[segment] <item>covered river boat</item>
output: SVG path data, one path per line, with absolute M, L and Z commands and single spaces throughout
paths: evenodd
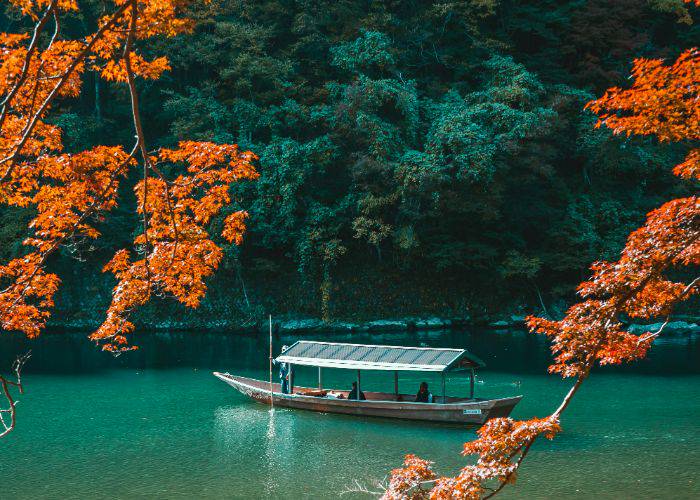
M 226 373 L 213 372 L 215 376 L 240 392 L 260 402 L 281 407 L 309 410 L 316 412 L 464 424 L 482 424 L 491 418 L 508 416 L 523 396 L 495 399 L 476 398 L 474 394 L 475 370 L 484 366 L 483 362 L 463 349 L 453 349 L 352 344 L 309 341 L 299 341 L 285 350 L 275 359 L 275 363 L 286 363 L 289 368 L 290 381 L 286 394 L 280 384 Z M 437 372 L 442 374 L 442 390 L 440 395 L 434 395 L 432 402 L 415 402 L 416 395 L 400 393 L 398 371 L 427 372 Z M 350 391 L 325 389 L 323 385 L 323 368 L 355 370 L 357 379 L 357 394 L 363 393 L 366 399 L 348 399 Z M 394 393 L 361 391 L 361 370 L 386 371 L 394 373 Z M 469 374 L 469 397 L 449 396 L 445 395 L 445 373 L 459 371 Z M 294 365 L 318 367 L 318 387 L 295 387 L 293 381 Z

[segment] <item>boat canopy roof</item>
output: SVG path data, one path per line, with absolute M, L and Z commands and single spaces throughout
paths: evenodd
M 285 350 L 277 357 L 275 361 L 299 365 L 351 369 L 399 371 L 422 371 L 443 372 L 463 368 L 483 367 L 484 363 L 480 359 L 463 349 L 457 349 L 354 344 L 310 341 L 303 340 L 297 342 Z

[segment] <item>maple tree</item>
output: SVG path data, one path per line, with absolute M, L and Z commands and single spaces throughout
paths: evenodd
M 100 17 L 97 30 L 78 39 L 63 39 L 60 19 L 79 10 L 76 0 L 11 0 L 12 5 L 35 24 L 31 33 L 0 33 L 0 172 L 0 204 L 34 208 L 36 214 L 29 225 L 31 235 L 23 240 L 28 252 L 0 267 L 0 328 L 36 337 L 45 326 L 61 279 L 47 269 L 47 260 L 62 247 L 101 237 L 96 225 L 119 203 L 119 186 L 131 169 L 141 168 L 141 180 L 134 186 L 143 228 L 134 241 L 134 251 L 120 249 L 103 269 L 115 274 L 117 281 L 104 323 L 89 337 L 115 353 L 135 348 L 126 339 L 135 326 L 129 320 L 130 313 L 156 295 L 170 295 L 187 307 L 197 307 L 206 292 L 205 279 L 216 271 L 224 252 L 209 233 L 210 222 L 231 202 L 230 186 L 241 179 L 256 179 L 255 154 L 238 150 L 237 145 L 183 141 L 175 148 L 152 151 L 148 149 L 141 118 L 137 80 L 156 80 L 170 67 L 166 57 L 145 58 L 140 47 L 154 37 L 170 37 L 191 31 L 194 22 L 186 16 L 192 0 L 114 0 L 111 12 Z M 126 85 L 129 94 L 135 141 L 130 147 L 101 145 L 75 153 L 63 152 L 62 129 L 47 118 L 58 100 L 80 96 L 83 75 L 88 71 L 93 71 L 106 81 Z M 245 228 L 246 211 L 239 210 L 225 217 L 220 237 L 239 245 Z M 7 431 L 14 425 L 14 404 L 7 386 L 22 388 L 17 367 L 17 384 L 0 378 L 13 417 Z
M 392 471 L 384 499 L 419 498 L 445 499 L 460 498 L 490 498 L 516 479 L 518 469 L 534 442 L 541 437 L 552 439 L 561 430 L 560 417 L 595 365 L 619 364 L 643 358 L 663 328 L 636 335 L 625 330 L 625 321 L 665 318 L 664 327 L 675 306 L 700 291 L 700 276 L 687 282 L 669 278 L 669 271 L 680 269 L 691 270 L 700 264 L 700 197 L 690 196 L 670 201 L 649 213 L 644 225 L 630 234 L 617 262 L 594 262 L 592 278 L 577 287 L 583 301 L 572 306 L 561 321 L 529 316 L 527 321 L 531 330 L 549 337 L 554 360 L 548 371 L 576 379 L 559 406 L 550 416 L 520 421 L 509 418 L 499 418 L 488 421 L 478 432 L 478 439 L 465 444 L 463 454 L 477 456 L 475 464 L 466 466 L 454 477 L 438 477 L 429 461 L 408 455 L 403 466 Z M 673 169 L 674 174 L 695 183 L 700 182 L 700 149 L 692 147 L 700 138 L 700 52 L 694 48 L 683 52 L 671 66 L 657 59 L 636 59 L 632 71 L 633 83 L 629 89 L 611 88 L 599 99 L 590 102 L 585 106 L 600 117 L 596 125 L 609 127 L 615 134 L 654 135 L 658 140 L 690 143 L 691 149 L 685 160 Z

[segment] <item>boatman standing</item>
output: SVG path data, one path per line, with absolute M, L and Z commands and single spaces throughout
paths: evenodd
M 280 364 L 279 379 L 280 377 L 281 390 L 283 394 L 289 394 L 289 388 L 290 370 L 289 364 L 285 362 L 281 362 Z M 285 344 L 282 348 L 281 352 L 283 352 L 289 348 Z

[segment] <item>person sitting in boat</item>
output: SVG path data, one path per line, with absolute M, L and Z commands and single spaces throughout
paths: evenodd
M 420 385 L 418 393 L 416 395 L 415 402 L 430 403 L 434 402 L 432 393 L 429 392 L 427 382 L 423 381 Z
M 361 391 L 359 391 L 359 396 L 358 398 L 358 393 L 357 382 L 352 382 L 352 388 L 348 395 L 348 400 L 366 400 L 365 394 Z

